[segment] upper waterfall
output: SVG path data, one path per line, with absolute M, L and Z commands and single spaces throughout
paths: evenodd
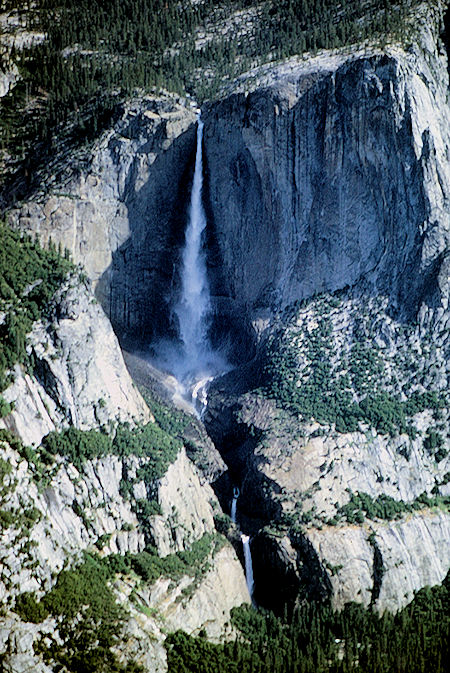
M 196 372 L 203 367 L 210 348 L 208 341 L 208 317 L 210 313 L 210 294 L 206 266 L 206 257 L 202 239 L 206 226 L 206 218 L 202 200 L 203 170 L 202 152 L 203 124 L 200 116 L 198 122 L 195 166 L 189 212 L 189 219 L 185 235 L 185 244 L 182 256 L 181 283 L 181 295 L 175 311 L 179 324 L 179 333 L 184 353 L 186 372 Z
M 184 244 L 181 257 L 180 280 L 180 295 L 174 306 L 174 313 L 178 322 L 178 342 L 160 341 L 157 350 L 160 365 L 171 372 L 175 378 L 173 399 L 177 402 L 188 402 L 200 416 L 206 405 L 206 389 L 209 382 L 216 376 L 229 368 L 225 357 L 213 348 L 209 338 L 209 331 L 211 315 L 211 297 L 207 271 L 205 237 L 207 222 L 202 198 L 203 176 L 203 157 L 202 153 L 203 131 L 203 123 L 199 114 L 197 126 L 196 151 L 194 172 Z

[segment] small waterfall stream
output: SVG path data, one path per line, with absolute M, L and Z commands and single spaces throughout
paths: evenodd
M 236 523 L 236 518 L 237 500 L 240 494 L 239 488 L 235 487 L 233 489 L 233 496 L 231 506 L 231 519 L 233 523 Z
M 254 579 L 253 576 L 253 566 L 250 545 L 250 536 L 249 536 L 241 532 L 241 539 L 243 547 L 245 566 L 245 573 L 248 591 L 253 604 Z M 236 524 L 237 501 L 240 494 L 239 488 L 235 487 L 233 489 L 233 496 L 231 504 L 231 520 Z
M 253 601 L 254 580 L 253 577 L 253 566 L 250 545 L 250 536 L 241 533 L 241 540 L 243 545 L 245 564 L 245 571 L 247 586 L 251 600 Z

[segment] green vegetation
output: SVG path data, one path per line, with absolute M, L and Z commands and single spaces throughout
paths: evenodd
M 338 520 L 342 517 L 346 519 L 349 523 L 362 523 L 366 516 L 370 519 L 377 519 L 392 520 L 400 518 L 405 514 L 429 507 L 443 507 L 448 510 L 450 506 L 450 497 L 442 496 L 438 494 L 431 496 L 424 493 L 419 496 L 411 503 L 396 500 L 386 494 L 382 494 L 374 500 L 370 495 L 362 492 L 350 493 L 350 501 L 338 509 L 335 519 Z
M 140 669 L 132 662 L 128 665 L 121 665 L 111 648 L 118 642 L 125 613 L 117 604 L 108 582 L 114 577 L 112 572 L 101 560 L 85 553 L 83 560 L 77 567 L 62 571 L 58 576 L 55 586 L 38 602 L 34 594 L 28 592 L 20 595 L 16 599 L 15 610 L 24 621 L 39 623 L 49 616 L 57 617 L 59 634 L 63 642 L 53 641 L 50 646 L 42 640 L 34 646 L 36 651 L 42 655 L 47 663 L 54 662 L 74 673 L 137 673 Z
M 0 394 L 0 418 L 2 418 L 10 414 L 14 407 L 14 405 L 15 404 L 7 402 Z
M 47 452 L 42 446 L 37 449 L 24 445 L 21 440 L 8 430 L 0 429 L 0 442 L 5 442 L 23 458 L 28 462 L 28 468 L 32 471 L 34 479 L 40 488 L 44 487 L 50 482 L 54 465 L 53 466 L 54 457 Z
M 33 241 L 29 236 L 21 234 L 0 221 L 0 312 L 5 314 L 0 326 L 0 390 L 4 390 L 10 382 L 7 372 L 17 363 L 28 363 L 28 357 L 26 351 L 26 335 L 30 332 L 33 321 L 38 320 L 45 312 L 53 295 L 73 266 L 68 259 L 62 258 L 53 245 L 44 250 L 37 241 Z M 0 397 L 1 416 L 8 412 L 7 403 Z
M 2 484 L 4 479 L 7 475 L 10 475 L 12 471 L 12 467 L 11 464 L 0 457 L 0 484 Z
M 115 554 L 102 558 L 84 552 L 83 561 L 73 568 L 61 571 L 54 587 L 39 600 L 33 592 L 22 593 L 16 598 L 14 610 L 26 622 L 40 623 L 49 616 L 58 618 L 58 630 L 62 643 L 55 641 L 50 645 L 41 640 L 34 649 L 43 655 L 45 662 L 54 662 L 74 673 L 138 673 L 139 669 L 132 661 L 126 666 L 120 665 L 112 649 L 119 641 L 126 612 L 117 604 L 110 584 L 116 574 L 134 574 L 146 582 L 153 582 L 162 575 L 176 581 L 186 574 L 198 579 L 209 569 L 209 559 L 223 544 L 223 538 L 215 534 L 207 534 L 192 544 L 191 549 L 161 558 L 150 550 L 134 554 L 128 553 L 123 556 Z
M 149 548 L 142 552 L 134 554 L 128 553 L 123 556 L 116 554 L 105 557 L 102 561 L 112 572 L 126 574 L 133 572 L 146 582 L 152 583 L 161 576 L 177 581 L 184 575 L 189 575 L 199 579 L 209 568 L 209 559 L 223 546 L 224 538 L 216 533 L 205 533 L 200 539 L 193 542 L 189 550 L 174 553 L 162 558 L 157 555 L 155 550 Z
M 444 445 L 444 439 L 441 434 L 433 429 L 429 429 L 426 436 L 424 440 L 424 447 L 427 452 L 434 457 L 436 462 L 438 463 L 445 458 L 448 452 Z
M 60 432 L 54 431 L 45 436 L 42 441 L 42 446 L 51 456 L 59 455 L 65 457 L 80 470 L 84 462 L 88 460 L 106 455 L 111 451 L 111 438 L 106 433 L 94 430 L 84 431 L 71 427 Z
M 231 621 L 241 634 L 237 640 L 218 645 L 210 643 L 202 636 L 194 638 L 180 631 L 168 636 L 165 642 L 170 673 L 394 673 L 444 673 L 449 658 L 450 594 L 450 579 L 448 575 L 442 586 L 421 589 L 410 604 L 395 615 L 385 613 L 381 616 L 356 604 L 349 604 L 340 612 L 334 612 L 328 604 L 305 605 L 296 610 L 291 618 L 277 619 L 273 614 L 256 611 L 248 607 L 234 608 Z
M 272 398 L 282 407 L 305 421 L 312 419 L 324 424 L 334 424 L 337 432 L 353 432 L 360 429 L 360 422 L 365 423 L 376 429 L 379 433 L 393 436 L 405 433 L 412 439 L 416 437 L 418 430 L 412 425 L 411 416 L 428 408 L 438 414 L 447 406 L 445 392 L 411 390 L 411 385 L 404 385 L 406 400 L 399 399 L 398 394 L 399 385 L 389 386 L 382 352 L 375 344 L 371 314 L 361 316 L 355 311 L 353 315 L 354 325 L 348 328 L 345 337 L 348 345 L 342 343 L 340 332 L 335 333 L 332 312 L 339 304 L 339 297 L 330 295 L 322 295 L 296 305 L 287 315 L 290 325 L 273 336 L 266 348 L 263 367 L 264 385 L 258 390 L 262 395 Z M 425 441 L 425 448 L 439 460 L 445 456 L 443 446 L 435 433 Z M 414 361 L 411 371 L 405 373 L 405 367 L 400 364 L 395 365 L 400 376 L 414 376 Z M 407 355 L 408 346 L 404 345 L 403 360 Z M 315 320 L 308 323 L 307 316 Z M 301 326 L 296 323 L 299 318 Z
M 59 455 L 64 457 L 81 471 L 86 461 L 112 454 L 122 457 L 135 456 L 144 458 L 137 470 L 134 478 L 129 477 L 125 460 L 123 476 L 120 486 L 121 496 L 127 499 L 131 497 L 131 506 L 138 518 L 147 537 L 147 542 L 151 542 L 151 532 L 149 528 L 149 517 L 161 513 L 157 499 L 157 480 L 165 474 L 169 465 L 174 462 L 182 445 L 181 441 L 167 434 L 156 422 L 132 427 L 127 423 L 118 424 L 112 436 L 103 431 L 92 430 L 84 431 L 71 427 L 60 432 L 54 431 L 43 438 L 40 450 L 44 458 Z M 138 481 L 144 481 L 148 497 L 136 500 L 133 496 L 133 484 Z M 76 513 L 83 518 L 85 513 L 81 509 Z
M 85 461 L 111 454 L 123 457 L 132 455 L 146 457 L 146 461 L 138 473 L 138 477 L 150 482 L 159 478 L 164 475 L 168 467 L 175 459 L 181 447 L 181 442 L 172 437 L 155 423 L 131 427 L 126 423 L 118 425 L 113 436 L 102 431 L 92 430 L 84 431 L 71 427 L 60 432 L 54 431 L 45 436 L 42 441 L 42 447 L 48 454 L 64 456 L 81 471 Z

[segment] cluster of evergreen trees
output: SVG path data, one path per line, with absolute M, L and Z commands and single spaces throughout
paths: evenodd
M 73 266 L 67 256 L 63 258 L 52 244 L 46 251 L 28 236 L 18 233 L 0 220 L 0 314 L 4 314 L 0 326 L 0 391 L 4 390 L 10 382 L 8 371 L 18 362 L 26 362 L 28 358 L 26 351 L 26 335 L 31 329 L 33 321 L 38 320 L 44 313 L 53 295 Z
M 8 2 L 6 8 L 17 9 L 30 30 L 45 32 L 47 40 L 10 58 L 19 62 L 22 80 L 0 103 L 0 147 L 18 160 L 28 162 L 27 173 L 35 169 L 29 157 L 37 148 L 42 157 L 44 148 L 35 142 L 50 143 L 58 126 L 69 124 L 71 135 L 76 142 L 95 136 L 102 127 L 110 121 L 119 100 L 139 88 L 146 90 L 156 87 L 192 94 L 199 100 L 212 95 L 217 87 L 252 65 L 270 58 L 278 58 L 323 48 L 338 47 L 373 37 L 385 37 L 388 33 L 401 34 L 404 29 L 407 9 L 418 0 L 398 0 L 393 3 L 386 0 L 285 0 L 259 5 L 260 21 L 248 26 L 247 34 L 221 36 L 216 32 L 213 39 L 195 45 L 196 29 L 224 20 L 236 10 L 258 5 L 250 0 L 207 0 L 175 3 L 164 0 L 112 0 L 106 4 L 100 0 L 37 0 L 32 3 Z
M 396 614 L 385 613 L 381 616 L 356 604 L 349 604 L 340 612 L 336 612 L 328 605 L 306 605 L 300 608 L 289 618 L 277 618 L 271 613 L 261 613 L 249 608 L 234 609 L 232 622 L 240 633 L 239 639 L 220 645 L 212 644 L 202 637 L 193 638 L 180 631 L 165 639 L 170 673 L 400 673 L 444 673 L 449 657 L 450 594 L 450 579 L 448 575 L 442 586 L 421 589 L 410 604 Z

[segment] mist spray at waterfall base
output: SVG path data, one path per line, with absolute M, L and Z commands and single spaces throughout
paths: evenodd
M 207 273 L 204 237 L 207 222 L 202 201 L 203 167 L 202 153 L 203 123 L 199 115 L 198 121 L 195 165 L 189 210 L 189 217 L 185 235 L 185 242 L 182 255 L 180 297 L 174 308 L 174 312 L 178 320 L 179 334 L 179 342 L 162 341 L 157 346 L 156 364 L 170 372 L 175 379 L 174 402 L 183 401 L 190 403 L 197 414 L 201 415 L 206 406 L 208 385 L 212 379 L 230 369 L 225 356 L 214 350 L 208 337 L 209 323 L 211 316 L 211 299 Z

